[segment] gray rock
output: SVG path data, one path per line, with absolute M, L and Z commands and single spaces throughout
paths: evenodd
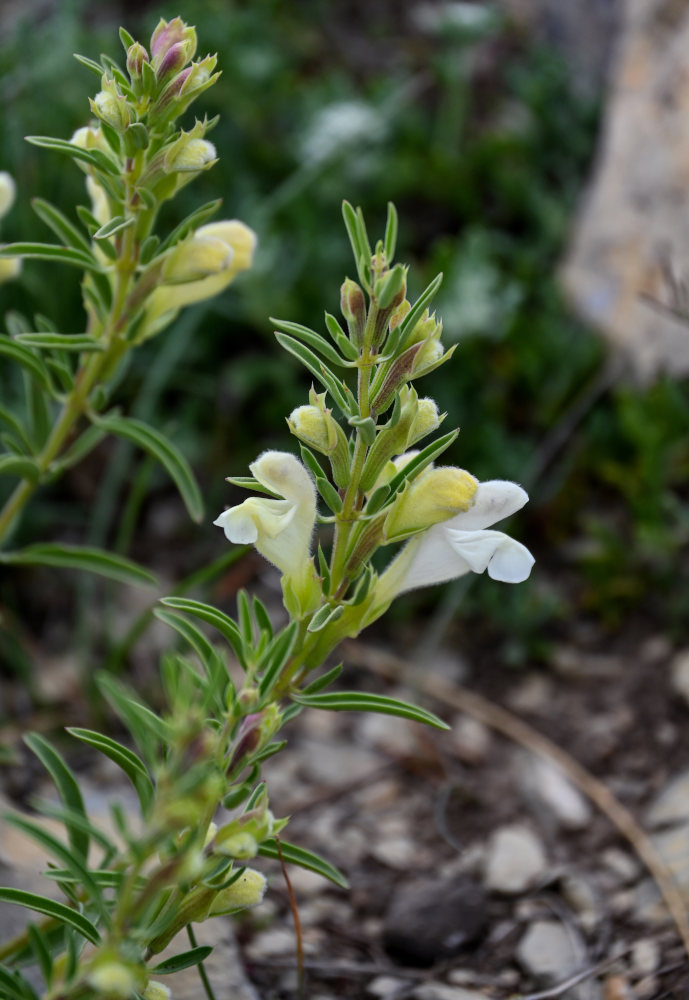
M 459 877 L 451 881 L 435 879 L 419 880 L 402 884 L 391 900 L 385 915 L 383 929 L 383 944 L 388 953 L 398 961 L 406 965 L 425 967 L 456 954 L 479 939 L 483 933 L 488 919 L 486 894 L 479 884 L 465 877 Z
M 531 753 L 519 753 L 516 758 L 517 777 L 518 783 L 526 800 L 538 814 L 547 814 L 559 826 L 567 830 L 577 830 L 585 828 L 590 823 L 592 812 L 589 803 L 559 768 L 542 758 Z
M 516 957 L 523 969 L 537 980 L 546 983 L 552 983 L 565 979 L 577 970 L 579 960 L 576 948 L 568 931 L 560 922 L 552 920 L 538 920 L 530 925 L 517 947 Z
M 394 976 L 384 975 L 379 975 L 367 985 L 367 995 L 384 1000 L 388 998 L 393 998 L 401 990 L 407 986 L 407 981 Z
M 689 771 L 684 771 L 671 779 L 654 799 L 646 813 L 646 823 L 651 827 L 657 827 L 663 825 L 689 821 Z
M 489 842 L 485 864 L 484 881 L 489 890 L 509 894 L 519 894 L 533 887 L 547 871 L 547 860 L 543 846 L 539 838 L 527 827 L 517 824 L 503 827 L 495 831 Z

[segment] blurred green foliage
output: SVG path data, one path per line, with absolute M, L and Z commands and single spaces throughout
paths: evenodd
M 511 662 L 545 654 L 560 621 L 580 613 L 614 627 L 632 614 L 652 614 L 658 628 L 673 627 L 687 611 L 686 560 L 680 552 L 688 527 L 689 408 L 685 386 L 666 381 L 644 390 L 600 383 L 606 360 L 601 342 L 568 313 L 556 281 L 557 267 L 593 153 L 599 107 L 576 92 L 558 55 L 537 49 L 496 15 L 453 26 L 427 14 L 431 5 L 363 4 L 357 2 L 181 0 L 172 8 L 153 4 L 127 9 L 68 0 L 38 18 L 23 6 L 0 37 L 0 124 L 4 137 L 2 165 L 18 179 L 19 201 L 4 223 L 3 238 L 42 239 L 46 234 L 28 206 L 31 195 L 49 198 L 64 208 L 84 197 L 82 178 L 67 164 L 22 142 L 25 134 L 68 136 L 88 119 L 89 72 L 72 61 L 72 53 L 116 52 L 116 21 L 145 42 L 159 17 L 179 14 L 198 27 L 201 51 L 218 51 L 222 79 L 203 99 L 203 110 L 223 117 L 213 136 L 221 162 L 186 190 L 176 209 L 181 213 L 221 193 L 224 217 L 239 216 L 259 232 L 256 267 L 223 296 L 181 318 L 178 325 L 140 350 L 122 386 L 122 403 L 173 432 L 206 486 L 210 514 L 230 500 L 223 476 L 241 473 L 262 447 L 289 446 L 284 418 L 304 397 L 304 374 L 275 348 L 267 316 L 274 315 L 320 327 L 324 308 L 337 313 L 341 279 L 352 268 L 339 212 L 342 197 L 362 206 L 374 232 L 382 227 L 387 200 L 396 202 L 401 220 L 399 258 L 414 264 L 415 295 L 438 269 L 446 275 L 436 306 L 445 323 L 446 341 L 461 343 L 453 362 L 432 376 L 427 389 L 463 430 L 449 458 L 483 478 L 514 478 L 527 484 L 533 499 L 517 528 L 540 559 L 531 583 L 509 592 L 479 583 L 462 596 L 467 615 L 480 612 Z M 86 504 L 92 513 L 88 537 L 156 562 L 161 542 L 185 540 L 168 558 L 171 575 L 189 573 L 220 544 L 215 529 L 196 530 L 179 520 L 161 527 L 155 473 L 153 501 L 142 499 L 152 471 L 146 463 L 131 469 L 131 451 L 121 446 L 94 458 L 95 472 L 76 475 L 58 492 L 33 504 L 28 532 L 34 536 L 58 514 L 63 531 L 75 530 Z M 82 330 L 77 281 L 62 269 L 31 263 L 18 284 L 2 288 L 2 308 L 28 308 L 54 317 L 65 333 Z M 157 528 L 136 532 L 137 516 L 153 509 Z M 433 609 L 438 594 L 415 598 L 419 611 Z M 2 373 L 0 389 L 9 393 L 9 373 Z

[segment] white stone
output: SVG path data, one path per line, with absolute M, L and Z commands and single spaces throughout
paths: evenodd
M 689 820 L 689 771 L 685 771 L 672 778 L 655 798 L 646 813 L 646 823 L 652 827 Z
M 519 943 L 516 954 L 519 962 L 526 972 L 538 979 L 548 982 L 554 982 L 565 978 L 575 972 L 578 965 L 577 951 L 566 928 L 560 922 L 549 920 L 540 920 L 531 924 Z
M 528 828 L 517 824 L 503 827 L 494 832 L 489 843 L 485 866 L 484 880 L 487 887 L 492 890 L 510 894 L 518 894 L 532 887 L 547 871 L 547 861 L 544 849 L 538 837 Z
M 428 981 L 416 989 L 412 995 L 415 1000 L 488 1000 L 486 994 L 467 989 L 457 986 L 450 986 L 443 983 L 432 981 Z
M 378 976 L 367 985 L 367 994 L 373 997 L 384 999 L 388 997 L 392 997 L 402 989 L 407 986 L 407 981 L 396 977 L 385 975 Z
M 490 731 L 487 726 L 478 720 L 468 715 L 460 715 L 453 721 L 451 739 L 458 754 L 463 761 L 472 764 L 479 764 L 484 760 L 490 747 Z
M 671 682 L 673 690 L 689 705 L 689 649 L 684 649 L 677 653 L 673 659 L 671 665 Z
M 614 873 L 620 880 L 624 884 L 629 884 L 638 878 L 641 871 L 641 868 L 637 860 L 631 855 L 622 849 L 614 847 L 611 847 L 603 851 L 601 859 L 608 869 Z
M 640 975 L 645 976 L 650 976 L 657 970 L 660 963 L 660 950 L 656 940 L 649 938 L 645 938 L 637 941 L 633 946 L 631 955 L 631 959 L 634 970 Z
M 585 828 L 590 822 L 592 813 L 589 803 L 559 768 L 543 758 L 531 753 L 525 753 L 517 755 L 517 775 L 519 784 L 526 800 L 539 812 L 545 811 L 563 828 L 569 830 L 577 830 Z

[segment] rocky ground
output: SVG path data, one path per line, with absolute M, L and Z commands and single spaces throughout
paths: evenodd
M 425 1000 L 468 1000 L 562 996 L 571 1000 L 657 1000 L 689 996 L 689 966 L 683 945 L 635 844 L 621 836 L 606 813 L 593 805 L 529 739 L 533 730 L 552 738 L 623 803 L 645 830 L 689 904 L 689 651 L 675 650 L 662 635 L 602 640 L 593 628 L 554 648 L 549 669 L 505 670 L 485 651 L 468 666 L 451 639 L 399 683 L 389 678 L 400 665 L 381 645 L 353 643 L 345 651 L 347 685 L 411 697 L 410 684 L 422 689 L 431 681 L 452 692 L 445 704 L 421 694 L 422 701 L 452 724 L 448 734 L 389 717 L 306 712 L 289 726 L 289 748 L 266 766 L 275 814 L 291 816 L 289 839 L 324 855 L 344 870 L 352 887 L 346 892 L 296 868 L 290 871 L 302 928 L 307 980 L 303 996 L 316 1000 L 338 997 Z M 271 888 L 263 904 L 235 926 L 223 920 L 199 927 L 199 937 L 217 944 L 208 968 L 219 1000 L 290 1000 L 297 997 L 294 921 L 280 868 L 264 862 Z M 7 829 L 1 830 L 2 882 L 30 886 L 46 859 Z M 500 706 L 533 727 L 508 740 L 494 728 L 490 706 Z M 110 771 L 84 775 L 93 811 L 105 815 Z M 175 983 L 175 1000 L 200 996 L 198 981 L 190 969 L 185 982 Z M 7 796 L 21 799 L 26 794 L 27 774 L 7 782 Z M 467 690 L 486 698 L 481 720 Z M 0 922 L 12 926 L 17 911 L 0 913 Z M 40 790 L 40 777 L 32 770 L 30 783 Z

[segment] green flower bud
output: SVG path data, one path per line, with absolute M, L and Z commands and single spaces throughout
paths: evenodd
M 384 528 L 384 534 L 387 541 L 396 541 L 441 522 L 469 509 L 478 488 L 478 482 L 470 473 L 455 467 L 441 467 L 427 470 L 405 487 L 387 515 Z
M 149 56 L 144 46 L 138 42 L 134 42 L 127 51 L 126 65 L 132 84 L 140 79 L 142 75 L 144 63 L 149 62 Z
M 9 257 L 7 258 L 0 258 L 0 284 L 13 279 L 17 277 L 21 271 L 22 262 L 20 258 Z
M 115 81 L 104 81 L 103 89 L 96 94 L 95 98 L 89 99 L 92 112 L 97 117 L 119 133 L 124 132 L 131 122 L 131 110 L 126 98 L 118 92 Z
M 312 389 L 310 393 L 311 404 L 297 407 L 286 420 L 291 432 L 309 447 L 329 457 L 335 482 L 340 487 L 346 487 L 350 473 L 350 454 L 345 432 L 332 415 L 332 411 L 325 406 L 325 393 L 318 394 Z
M 182 144 L 175 143 L 165 158 L 165 169 L 169 172 L 198 172 L 209 168 L 217 162 L 216 149 L 212 142 L 199 138 L 191 138 Z
M 96 955 L 88 972 L 87 979 L 88 983 L 100 996 L 109 1000 L 130 1000 L 134 993 L 142 988 L 145 974 L 144 970 L 124 961 L 114 952 L 104 952 Z
M 366 305 L 364 293 L 360 286 L 348 277 L 341 286 L 341 295 L 340 300 L 342 313 L 347 323 L 350 339 L 355 346 L 361 347 L 363 343 L 364 332 L 366 320 Z

